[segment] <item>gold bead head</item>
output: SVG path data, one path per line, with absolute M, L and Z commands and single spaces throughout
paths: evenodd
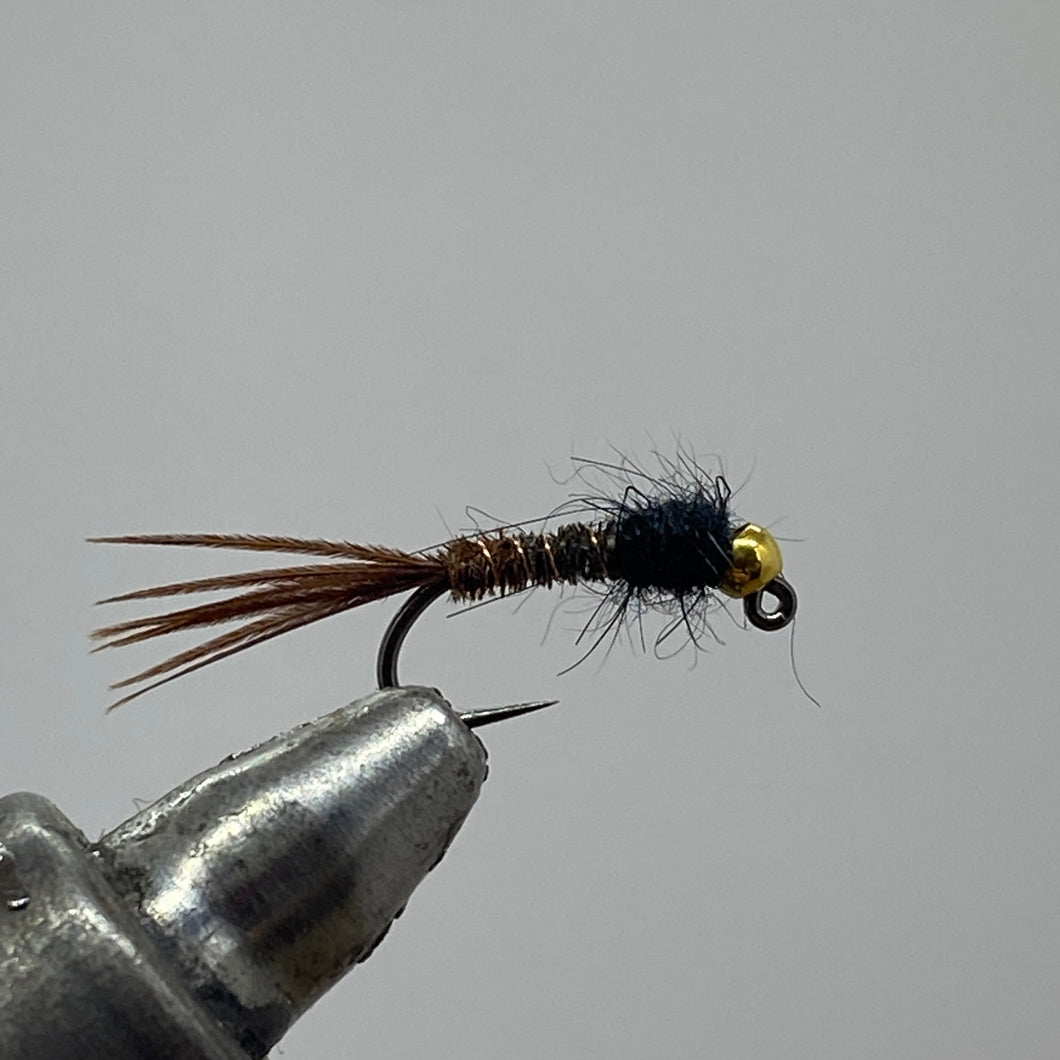
M 776 540 L 768 530 L 754 524 L 746 524 L 735 531 L 732 540 L 733 563 L 717 588 L 736 599 L 746 597 L 766 586 L 781 573 L 782 567 L 781 551 Z

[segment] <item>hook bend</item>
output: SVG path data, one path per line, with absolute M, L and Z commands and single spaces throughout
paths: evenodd
M 400 687 L 397 669 L 397 660 L 405 637 L 412 626 L 424 611 L 447 590 L 447 585 L 423 585 L 409 597 L 395 615 L 385 631 L 377 657 L 377 683 L 381 689 Z M 460 712 L 460 719 L 470 728 L 475 728 L 542 709 L 553 704 L 557 701 L 538 701 Z
M 424 611 L 437 599 L 447 591 L 447 583 L 422 585 L 406 600 L 390 622 L 381 641 L 377 657 L 376 675 L 379 688 L 400 687 L 397 668 L 398 657 L 405 638 L 410 629 Z

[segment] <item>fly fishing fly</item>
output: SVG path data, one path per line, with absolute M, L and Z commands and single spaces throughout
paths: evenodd
M 92 632 L 98 648 L 127 645 L 182 631 L 236 622 L 235 626 L 112 686 L 117 689 L 141 686 L 113 704 L 111 709 L 171 680 L 307 624 L 390 596 L 412 592 L 385 632 L 376 660 L 379 687 L 398 686 L 397 660 L 405 635 L 427 606 L 447 591 L 456 603 L 559 585 L 585 586 L 602 596 L 581 636 L 594 635 L 586 656 L 624 624 L 652 609 L 670 617 L 656 644 L 683 627 L 695 644 L 708 614 L 723 597 L 742 599 L 747 622 L 764 631 L 781 630 L 793 620 L 798 602 L 792 586 L 783 578 L 780 546 L 767 528 L 735 519 L 730 510 L 731 491 L 723 475 L 710 476 L 683 452 L 673 461 L 660 457 L 661 473 L 652 476 L 626 460 L 619 464 L 579 461 L 580 466 L 603 474 L 621 491 L 618 497 L 576 495 L 549 518 L 589 514 L 589 519 L 531 531 L 525 523 L 462 536 L 420 553 L 370 545 L 279 536 L 228 534 L 150 534 L 96 537 L 95 542 L 231 549 L 324 558 L 329 561 L 278 567 L 167 584 L 110 597 L 100 603 L 146 600 L 190 594 L 228 592 L 222 599 L 110 625 Z M 765 606 L 766 595 L 776 602 L 771 610 Z

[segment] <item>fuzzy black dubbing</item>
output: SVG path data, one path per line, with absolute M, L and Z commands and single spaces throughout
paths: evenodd
M 605 529 L 605 537 L 608 543 L 606 562 L 609 574 L 626 582 L 633 591 L 657 590 L 681 597 L 697 590 L 717 587 L 732 564 L 730 519 L 728 509 L 728 489 L 719 478 L 712 489 L 696 488 L 660 499 L 628 494 Z

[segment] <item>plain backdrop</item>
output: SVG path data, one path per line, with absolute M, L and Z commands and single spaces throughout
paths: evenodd
M 93 838 L 218 758 L 367 693 L 388 604 L 330 620 L 170 685 L 107 717 L 108 684 L 161 657 L 165 645 L 90 656 L 87 630 L 133 612 L 93 610 L 94 599 L 147 584 L 235 569 L 228 556 L 86 545 L 88 534 L 200 530 L 336 537 L 418 549 L 472 524 L 469 504 L 504 522 L 540 517 L 567 499 L 571 457 L 673 455 L 677 438 L 740 485 L 736 510 L 785 538 L 786 572 L 800 594 L 794 659 L 818 709 L 795 683 L 788 639 L 716 617 L 721 646 L 661 661 L 624 643 L 568 673 L 585 602 L 542 592 L 447 620 L 438 605 L 408 638 L 402 674 L 466 707 L 556 696 L 558 708 L 487 731 L 492 772 L 476 811 L 378 952 L 319 1003 L 273 1053 L 288 1060 L 330 1057 L 1053 1057 L 1060 1039 L 1057 486 L 1060 307 L 1060 15 L 1054 3 L 197 3 L 7 4 L 0 18 L 0 503 L 1 789 L 44 792 Z

